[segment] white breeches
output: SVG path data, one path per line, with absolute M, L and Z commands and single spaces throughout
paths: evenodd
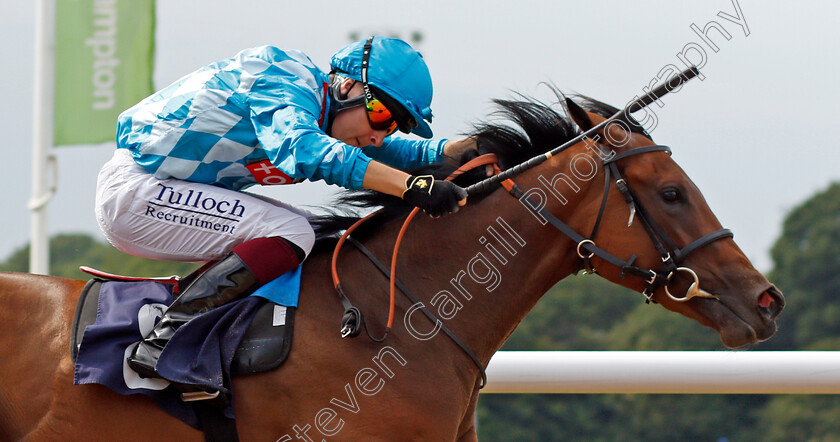
M 279 236 L 295 244 L 309 255 L 315 240 L 314 232 L 306 218 L 312 215 L 303 210 L 265 197 L 204 184 L 173 179 L 159 180 L 135 163 L 127 149 L 117 149 L 112 159 L 102 167 L 98 177 L 96 200 L 96 218 L 107 239 L 118 249 L 130 254 L 153 259 L 177 261 L 206 261 L 223 257 L 235 246 L 250 239 Z

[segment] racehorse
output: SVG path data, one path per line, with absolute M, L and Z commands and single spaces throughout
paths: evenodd
M 382 343 L 362 336 L 342 338 L 338 323 L 344 311 L 330 278 L 331 253 L 316 250 L 303 266 L 302 289 L 296 317 L 295 342 L 287 361 L 275 371 L 233 378 L 238 433 L 242 440 L 477 440 L 475 415 L 483 368 L 529 311 L 556 282 L 580 270 L 594 272 L 612 282 L 642 292 L 652 301 L 716 330 L 727 347 L 738 347 L 770 338 L 776 331 L 775 319 L 784 305 L 783 295 L 754 268 L 710 210 L 700 192 L 670 156 L 668 147 L 655 145 L 648 134 L 632 119 L 606 126 L 512 177 L 515 198 L 502 185 L 471 191 L 470 202 L 457 213 L 438 219 L 418 215 L 403 234 L 395 276 L 420 302 L 396 298 L 396 324 Z M 201 440 L 202 433 L 163 412 L 146 396 L 120 396 L 99 385 L 73 386 L 73 367 L 68 350 L 71 318 L 83 281 L 25 274 L 2 274 L 0 284 L 0 440 Z M 565 112 L 530 99 L 496 100 L 510 122 L 478 125 L 474 133 L 480 153 L 495 153 L 500 170 L 508 170 L 603 123 L 616 109 L 584 97 L 564 100 Z M 343 290 L 364 313 L 370 334 L 383 333 L 390 282 L 358 248 L 344 246 L 336 262 Z M 374 218 L 352 235 L 371 253 L 389 265 L 395 240 L 407 215 L 398 201 L 366 196 L 349 196 L 384 205 L 388 214 Z M 464 186 L 486 178 L 482 170 L 459 177 Z M 461 341 L 463 348 L 439 331 L 445 328 Z M 417 312 L 422 306 L 435 315 L 433 322 Z

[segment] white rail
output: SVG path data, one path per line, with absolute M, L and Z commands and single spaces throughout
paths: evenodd
M 487 369 L 488 383 L 482 393 L 613 393 L 760 394 L 840 394 L 840 352 L 797 351 L 781 352 L 737 351 L 572 351 L 508 351 L 496 353 Z

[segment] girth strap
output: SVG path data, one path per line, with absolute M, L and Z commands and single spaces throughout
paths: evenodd
M 239 442 L 235 419 L 228 418 L 224 413 L 224 405 L 216 403 L 210 403 L 213 401 L 201 401 L 193 403 L 194 409 L 201 423 L 206 442 Z

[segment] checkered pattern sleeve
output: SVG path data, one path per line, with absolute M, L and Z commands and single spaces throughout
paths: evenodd
M 307 178 L 311 180 L 323 180 L 328 183 L 352 189 L 361 189 L 365 172 L 370 159 L 361 150 L 328 136 L 319 126 L 319 119 L 322 113 L 324 87 L 319 78 L 292 64 L 274 62 L 258 73 L 247 94 L 247 101 L 250 111 L 250 118 L 261 146 L 273 164 L 292 178 Z M 290 73 L 297 77 L 291 82 Z
M 402 170 L 408 170 L 422 166 L 442 161 L 443 159 L 443 149 L 448 139 L 436 140 L 411 140 L 393 136 L 386 139 L 380 147 L 372 146 L 363 147 L 362 151 L 367 155 L 378 161 Z
M 268 46 L 244 50 L 232 58 L 208 65 L 186 76 L 127 110 L 117 120 L 117 147 L 129 149 L 137 163 L 159 179 L 175 178 L 190 181 L 207 183 L 238 190 L 257 183 L 246 166 L 268 159 L 289 177 L 319 180 L 353 189 L 360 188 L 370 159 L 360 150 L 327 136 L 319 125 L 323 109 L 327 75 L 318 69 L 305 54 L 298 51 L 285 51 Z

